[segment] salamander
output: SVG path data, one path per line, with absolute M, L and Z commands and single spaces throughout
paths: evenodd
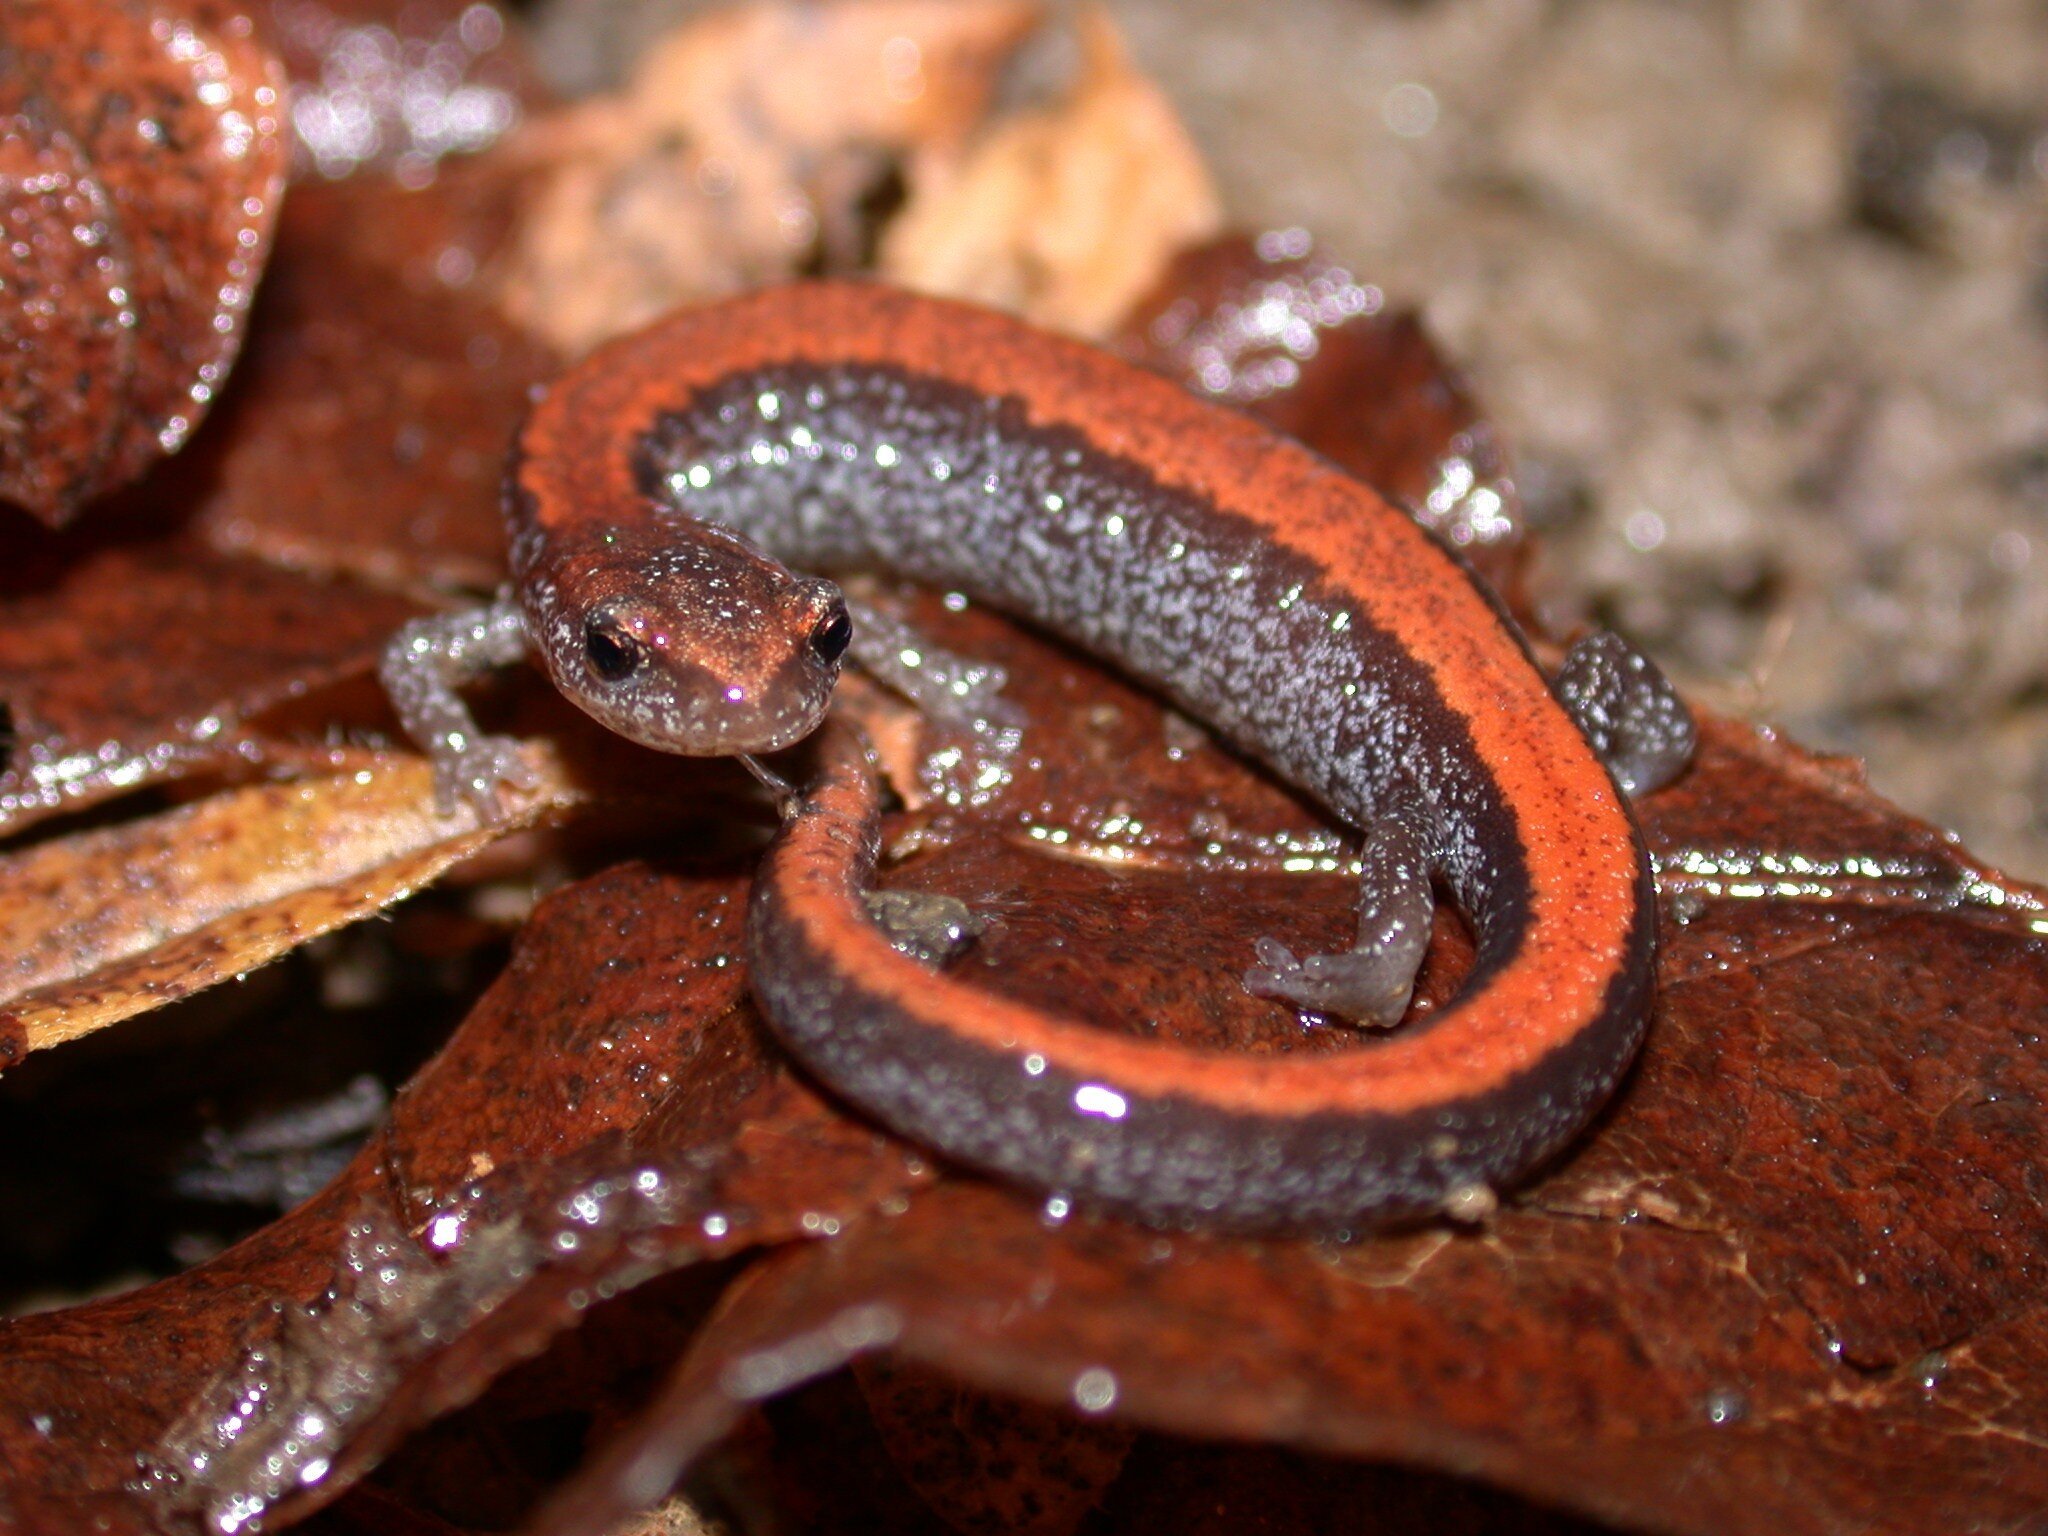
M 470 798 L 485 815 L 522 771 L 507 742 L 479 734 L 452 686 L 471 671 L 533 653 L 571 701 L 636 742 L 689 755 L 769 753 L 817 727 L 857 627 L 837 586 L 807 572 L 882 568 L 1006 607 L 1126 669 L 1367 835 L 1358 945 L 1347 954 L 1301 958 L 1261 942 L 1245 984 L 1305 1010 L 1388 1024 L 1399 1018 L 1427 940 L 1436 881 L 1471 924 L 1476 961 L 1454 1001 L 1355 1052 L 1250 1058 L 1111 1033 L 995 998 L 896 950 L 856 895 L 873 859 L 873 807 L 842 772 L 792 816 L 758 883 L 749 926 L 755 988 L 775 1029 L 825 1084 L 917 1142 L 1029 1186 L 1168 1222 L 1331 1229 L 1470 1206 L 1560 1150 L 1607 1100 L 1638 1049 L 1651 996 L 1656 936 L 1649 866 L 1624 791 L 1587 736 L 1592 731 L 1639 792 L 1683 765 L 1691 722 L 1655 670 L 1607 636 L 1572 651 L 1555 695 L 1511 621 L 1450 552 L 1367 486 L 1251 420 L 1096 350 L 999 315 L 868 285 L 822 281 L 687 310 L 599 349 L 545 392 L 521 430 L 507 482 L 511 592 L 478 612 L 419 621 L 394 639 L 383 674 L 405 724 L 435 757 L 442 799 Z

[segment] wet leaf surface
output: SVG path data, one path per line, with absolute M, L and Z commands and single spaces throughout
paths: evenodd
M 350 582 L 322 582 L 247 558 L 219 555 L 180 539 L 83 544 L 17 541 L 11 594 L 0 596 L 0 694 L 11 715 L 14 744 L 0 782 L 0 819 L 16 827 L 206 765 L 260 767 L 267 752 L 245 727 L 251 716 L 370 666 L 392 628 L 419 611 L 418 604 Z
M 1737 867 L 1717 896 L 1694 890 L 1681 896 L 1662 967 L 1661 1050 L 1647 1057 L 1629 1105 L 1647 1116 L 1675 1115 L 1688 1098 L 1719 1106 L 1712 1117 L 1685 1108 L 1682 1127 L 1651 1124 L 1666 1143 L 1694 1148 L 1694 1162 L 1639 1156 L 1635 1119 L 1624 1116 L 1564 1181 L 1563 1198 L 1611 1217 L 1636 1211 L 1683 1228 L 1738 1236 L 1746 1270 L 1766 1290 L 1796 1298 L 1843 1361 L 1863 1371 L 1904 1370 L 1923 1354 L 2001 1327 L 2033 1304 L 2048 1243 L 2048 1209 L 2034 1151 L 2042 1137 L 2039 1024 L 2047 1001 L 2041 894 L 1977 865 L 1945 837 L 1886 806 L 1849 771 L 1724 724 L 1710 732 L 1695 774 L 1650 804 L 1646 826 L 1664 858 L 1683 869 L 1717 856 Z M 1743 787 L 1765 784 L 1769 809 L 1734 837 L 1727 822 Z M 1808 868 L 1761 880 L 1748 871 L 1758 851 Z
M 0 1324 L 0 1397 L 17 1409 L 0 1429 L 12 1518 L 25 1529 L 73 1529 L 82 1509 L 104 1514 L 112 1531 L 186 1527 L 233 1477 L 248 1475 L 251 1440 L 216 1475 L 135 1493 L 138 1452 L 166 1467 L 199 1455 L 223 1400 L 221 1378 L 268 1396 L 258 1435 L 264 1456 L 288 1442 L 291 1415 L 316 1407 L 342 1424 L 356 1465 L 385 1450 L 402 1431 L 467 1400 L 611 1290 L 669 1266 L 831 1229 L 920 1182 L 916 1161 L 825 1105 L 761 1049 L 736 961 L 743 888 L 733 880 L 627 865 L 561 895 L 535 916 L 505 975 L 437 1059 L 416 1077 L 352 1168 L 311 1203 L 207 1264 L 122 1297 Z M 334 1457 L 333 1441 L 296 1452 L 285 1487 L 316 1454 Z

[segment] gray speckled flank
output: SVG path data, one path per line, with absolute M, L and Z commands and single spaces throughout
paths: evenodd
M 729 380 L 651 429 L 638 468 L 643 488 L 689 517 L 732 528 L 799 569 L 884 568 L 965 591 L 1025 614 L 1147 680 L 1354 823 L 1370 822 L 1394 801 L 1413 801 L 1434 825 L 1434 853 L 1445 878 L 1482 933 L 1481 965 L 1515 941 L 1499 922 L 1527 893 L 1514 819 L 1422 667 L 1321 584 L 1309 564 L 1277 552 L 1262 531 L 1099 453 L 1069 431 L 1028 427 L 1019 405 L 873 367 L 782 368 Z

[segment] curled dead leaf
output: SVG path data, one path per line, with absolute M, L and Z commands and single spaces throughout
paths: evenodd
M 225 381 L 263 263 L 287 166 L 282 67 L 257 39 L 247 16 L 206 0 L 23 0 L 9 8 L 5 71 L 0 73 L 0 220 L 32 253 L 14 264 L 0 334 L 0 492 L 52 524 L 65 521 L 83 500 L 131 478 L 184 443 Z
M 318 935 L 362 919 L 411 893 L 501 835 L 575 803 L 579 797 L 548 752 L 530 747 L 522 754 L 539 781 L 536 789 L 509 795 L 503 823 L 483 828 L 467 807 L 445 817 L 431 812 L 430 773 L 420 758 L 364 754 L 344 772 L 295 782 L 244 787 L 151 817 L 44 842 L 0 858 L 0 947 L 12 958 L 0 988 L 0 1006 L 22 1029 L 27 1051 L 54 1046 L 250 971 Z

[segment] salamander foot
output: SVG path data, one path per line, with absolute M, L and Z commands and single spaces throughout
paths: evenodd
M 1297 958 L 1285 946 L 1267 937 L 1254 946 L 1259 964 L 1245 973 L 1244 984 L 1253 995 L 1283 999 L 1306 1011 L 1340 1017 L 1363 1026 L 1386 1028 L 1398 1023 L 1405 1012 L 1430 938 L 1434 910 L 1427 842 L 1419 816 L 1403 812 L 1376 824 L 1362 855 L 1359 937 L 1350 952 Z

